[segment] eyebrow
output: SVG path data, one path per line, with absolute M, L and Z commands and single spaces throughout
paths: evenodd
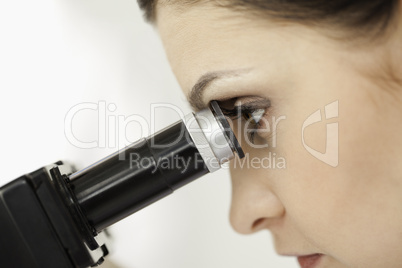
M 227 78 L 236 77 L 249 71 L 251 69 L 239 69 L 235 70 L 227 70 L 208 72 L 201 76 L 192 88 L 188 96 L 188 100 L 191 106 L 196 110 L 202 110 L 206 106 L 202 99 L 203 94 L 208 87 L 214 82 L 220 79 Z

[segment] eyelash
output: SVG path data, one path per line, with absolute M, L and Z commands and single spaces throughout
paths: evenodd
M 237 120 L 241 117 L 246 120 L 252 120 L 251 124 L 247 125 L 249 126 L 247 130 L 248 137 L 251 142 L 254 143 L 255 135 L 257 131 L 261 124 L 261 119 L 265 114 L 265 109 L 244 105 L 240 105 L 242 106 L 235 106 L 231 109 L 221 107 L 223 114 L 233 120 Z M 263 109 L 263 113 L 258 121 L 253 120 L 253 114 Z

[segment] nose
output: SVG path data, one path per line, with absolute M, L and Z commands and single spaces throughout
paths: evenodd
M 285 211 L 284 206 L 266 182 L 267 178 L 262 178 L 256 174 L 236 174 L 232 170 L 232 198 L 230 214 L 230 223 L 235 231 L 242 234 L 250 234 L 260 230 L 269 228 L 270 223 L 279 219 L 283 216 Z

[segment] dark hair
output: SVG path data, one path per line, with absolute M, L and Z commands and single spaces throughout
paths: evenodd
M 244 10 L 273 18 L 294 22 L 316 25 L 329 25 L 350 30 L 357 30 L 364 35 L 371 33 L 377 35 L 383 33 L 390 23 L 399 4 L 399 0 L 301 0 L 223 0 L 219 1 L 203 0 L 170 0 L 171 4 L 186 6 L 193 4 L 193 3 L 206 2 L 240 11 Z M 154 22 L 156 6 L 158 0 L 137 0 L 142 10 L 147 21 Z

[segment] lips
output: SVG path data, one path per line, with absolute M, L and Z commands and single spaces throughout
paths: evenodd
M 311 254 L 313 255 L 300 256 L 297 258 L 301 268 L 313 268 L 317 267 L 323 255 L 321 254 Z

